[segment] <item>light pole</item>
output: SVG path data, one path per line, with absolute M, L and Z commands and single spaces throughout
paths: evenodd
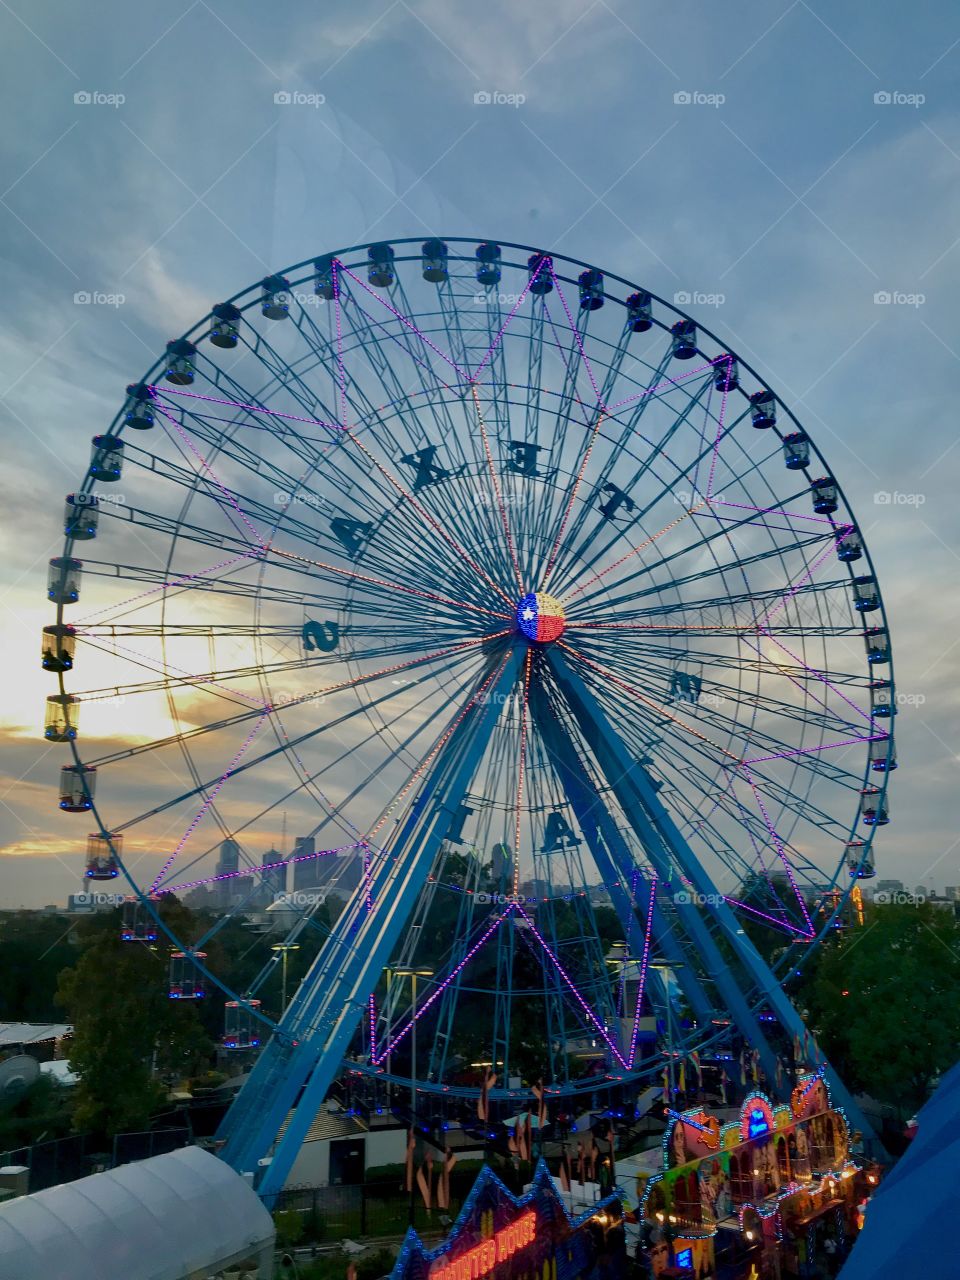
M 299 949 L 299 944 L 293 943 L 272 944 L 271 951 L 282 953 L 282 984 L 281 1007 L 280 1016 L 282 1017 L 286 1010 L 287 978 L 288 955 L 289 951 Z
M 433 977 L 434 971 L 429 968 L 400 968 L 393 970 L 394 977 L 410 977 L 412 998 L 411 1009 L 411 1129 L 415 1138 L 416 1128 L 416 1095 L 417 1063 L 416 1049 L 417 1041 L 417 978 L 422 977 Z M 410 1225 L 414 1224 L 414 1189 L 412 1181 L 409 1214 Z

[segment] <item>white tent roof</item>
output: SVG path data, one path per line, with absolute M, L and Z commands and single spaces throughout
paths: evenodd
M 210 1274 L 223 1261 L 256 1254 L 274 1239 L 274 1222 L 249 1184 L 219 1159 L 196 1147 L 188 1147 L 0 1204 L 0 1280 L 102 1280 L 106 1277 L 122 1277 L 126 1280 L 181 1280 L 186 1276 Z
M 73 1028 L 67 1024 L 38 1024 L 10 1022 L 0 1022 L 0 1047 L 5 1047 L 24 1044 L 39 1043 L 60 1038 L 72 1032 Z

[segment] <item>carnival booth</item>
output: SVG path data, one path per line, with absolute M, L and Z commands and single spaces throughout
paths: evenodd
M 662 1278 L 679 1274 L 716 1277 L 813 1276 L 824 1256 L 844 1257 L 858 1229 L 858 1209 L 867 1177 L 853 1155 L 854 1140 L 842 1110 L 833 1106 L 822 1072 L 802 1076 L 788 1104 L 774 1104 L 759 1090 L 748 1094 L 736 1120 L 724 1122 L 700 1108 L 673 1114 L 663 1139 L 662 1168 L 638 1185 L 638 1211 L 642 1224 L 651 1274 Z
M 580 1214 L 571 1213 L 542 1159 L 537 1165 L 532 1183 L 523 1196 L 515 1196 L 488 1166 L 482 1169 L 448 1236 L 439 1246 L 428 1250 L 412 1227 L 408 1232 L 389 1280 L 481 1280 L 489 1276 L 499 1280 L 620 1280 L 625 1276 L 625 1252 L 622 1208 L 617 1193 L 606 1196 Z

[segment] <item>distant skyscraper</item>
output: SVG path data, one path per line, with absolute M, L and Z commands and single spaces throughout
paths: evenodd
M 875 896 L 879 893 L 885 893 L 890 894 L 903 892 L 904 886 L 902 881 L 893 879 L 877 880 L 873 887 Z
M 295 838 L 293 853 L 293 891 L 314 887 L 317 882 L 317 859 L 313 856 L 315 852 L 315 836 L 299 836 Z
M 238 843 L 232 839 L 228 838 L 221 843 L 216 872 L 218 876 L 237 872 L 239 868 L 240 849 Z
M 261 877 L 264 895 L 268 902 L 273 900 L 276 895 L 284 892 L 286 888 L 287 870 L 286 866 L 274 866 L 269 870 L 263 870 Z M 263 854 L 261 865 L 265 868 L 282 861 L 284 855 L 275 849 L 271 849 Z

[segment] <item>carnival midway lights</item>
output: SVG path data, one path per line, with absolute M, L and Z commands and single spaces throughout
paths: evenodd
M 853 1154 L 873 1138 L 857 1106 L 806 1030 L 785 989 L 874 873 L 873 835 L 889 818 L 887 782 L 895 763 L 893 666 L 883 603 L 863 536 L 827 460 L 772 388 L 692 318 L 632 282 L 533 247 L 454 238 L 353 246 L 295 265 L 219 303 L 129 387 L 115 419 L 92 441 L 90 466 L 65 501 L 65 546 L 49 567 L 48 594 L 57 614 L 43 634 L 42 664 L 52 675 L 45 736 L 65 745 L 58 804 L 88 833 L 87 877 L 124 893 L 124 938 L 168 948 L 171 998 L 224 1002 L 224 1046 L 251 1052 L 252 1068 L 218 1133 L 220 1155 L 272 1204 L 329 1089 L 346 1079 L 359 1106 L 398 1108 L 419 1142 L 459 1128 L 490 1138 L 513 1115 L 535 1115 L 542 1149 L 563 1116 L 602 1115 L 611 1138 L 652 1084 L 671 1105 L 661 1169 L 647 1169 L 634 1216 L 651 1228 L 653 1269 L 710 1266 L 719 1221 L 763 1252 L 850 1208 L 867 1175 Z M 503 1232 L 537 1230 L 510 1254 L 515 1272 L 558 1212 L 539 1174 L 525 1208 L 486 1179 L 454 1238 L 483 1274 Z M 229 990 L 207 956 L 217 931 L 268 903 L 283 904 L 271 960 L 245 990 Z M 118 696 L 131 745 L 99 756 L 83 743 L 83 703 Z M 260 1001 L 264 984 L 301 945 L 317 956 L 277 1017 Z M 705 1072 L 747 1098 L 740 1120 L 683 1108 Z M 216 912 L 203 937 L 174 937 L 159 908 L 171 894 Z M 284 814 L 303 832 L 292 853 L 265 854 L 258 834 Z M 581 1228 L 569 1214 L 551 1235 L 553 1267 L 573 1275 L 558 1237 Z M 348 900 L 331 926 L 320 911 L 319 883 Z M 597 926 L 599 910 L 614 911 L 620 940 L 612 950 Z M 397 1268 L 426 1266 L 409 1240 Z

